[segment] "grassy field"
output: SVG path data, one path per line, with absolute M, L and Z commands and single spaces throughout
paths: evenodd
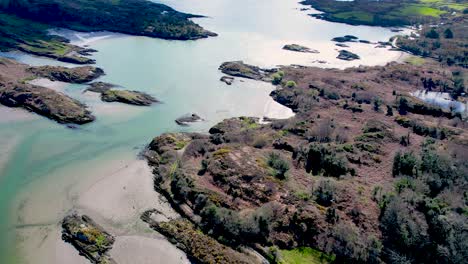
M 405 61 L 406 62 L 413 65 L 420 66 L 426 63 L 426 59 L 416 56 L 412 56 L 408 57 Z
M 324 264 L 331 263 L 334 259 L 334 257 L 323 253 L 317 250 L 307 247 L 302 247 L 291 250 L 280 250 L 281 258 L 281 263 L 286 264 L 301 264 L 305 263 L 314 264 Z
M 438 17 L 443 14 L 447 12 L 445 11 L 428 6 L 424 4 L 410 4 L 406 6 L 396 11 L 395 10 L 395 14 L 401 14 L 406 16 L 410 16 L 414 15 L 419 16 L 427 16 Z
M 468 2 L 457 2 L 446 0 L 425 0 L 415 1 L 403 0 L 400 2 L 382 0 L 382 1 L 363 0 L 359 1 L 339 1 L 317 0 L 305 0 L 303 4 L 309 5 L 325 13 L 318 16 L 326 20 L 354 24 L 376 25 L 383 26 L 397 26 L 410 25 L 434 21 L 442 16 L 454 13 L 459 14 L 463 11 L 468 9 Z

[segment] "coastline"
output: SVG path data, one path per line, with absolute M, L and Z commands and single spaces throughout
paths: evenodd
M 73 248 L 61 241 L 57 221 L 71 208 L 87 214 L 118 237 L 111 253 L 118 263 L 166 263 L 169 259 L 175 263 L 188 263 L 185 255 L 159 234 L 149 235 L 150 229 L 137 218 L 142 211 L 155 207 L 164 211 L 172 217 L 177 217 L 151 188 L 140 188 L 152 186 L 152 175 L 150 169 L 132 157 L 124 157 L 117 165 L 111 162 L 104 164 L 92 164 L 81 173 L 89 173 L 86 177 L 85 183 L 77 183 L 82 180 L 75 174 L 77 187 L 67 186 L 66 202 L 61 201 L 58 206 L 61 211 L 59 216 L 43 226 L 31 227 L 32 231 L 19 232 L 21 239 L 36 237 L 36 240 L 25 246 L 24 251 L 32 251 L 39 247 L 37 255 L 28 255 L 32 263 L 51 263 L 43 258 L 51 257 L 58 263 L 87 263 L 86 259 L 72 252 L 76 252 Z M 94 113 L 107 117 L 130 118 L 140 112 L 137 108 L 118 104 L 98 104 L 98 97 L 93 94 L 85 95 L 91 102 L 96 101 L 96 105 L 89 104 Z M 264 116 L 272 118 L 284 117 L 289 118 L 295 115 L 290 108 L 279 108 L 270 96 L 268 103 L 264 105 Z M 89 39 L 78 39 L 71 42 L 76 45 L 88 45 L 114 38 L 129 38 L 134 36 L 105 32 L 97 33 Z M 40 85 L 62 92 L 67 84 L 36 79 Z M 396 58 L 389 61 L 404 62 L 409 55 L 402 51 L 399 55 L 387 54 Z M 364 59 L 352 65 L 343 62 L 338 68 L 346 68 L 359 65 L 368 59 Z M 389 62 L 387 57 L 383 56 L 381 66 Z M 55 257 L 47 253 L 55 249 L 58 253 Z M 25 218 L 30 219 L 35 217 L 30 213 Z M 372 53 L 368 57 L 379 56 Z M 32 206 L 25 203 L 26 208 Z M 129 153 L 128 149 L 121 152 Z M 90 172 L 91 168 L 98 170 Z M 317 64 L 320 68 L 325 65 Z M 329 67 L 336 67 L 335 63 Z M 57 188 L 63 187 L 58 184 Z M 290 56 L 289 52 L 285 56 Z

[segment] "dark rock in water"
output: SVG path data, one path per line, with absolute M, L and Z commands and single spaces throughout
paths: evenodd
M 339 59 L 349 61 L 360 59 L 360 58 L 357 54 L 350 52 L 346 50 L 340 50 L 339 53 L 340 54 L 336 57 Z
M 222 72 L 228 75 L 233 76 L 246 78 L 251 79 L 258 80 L 271 81 L 268 76 L 277 71 L 278 70 L 263 69 L 256 66 L 246 64 L 241 61 L 233 61 L 231 62 L 224 62 L 219 68 Z
M 160 102 L 157 99 L 150 95 L 142 92 L 137 91 L 119 90 L 115 90 L 111 89 L 101 93 L 101 100 L 108 102 L 117 102 L 141 106 L 149 106 L 155 103 Z
M 391 29 L 391 32 L 400 32 L 404 30 L 401 29 Z
M 291 51 L 307 53 L 319 53 L 319 51 L 310 49 L 310 48 L 296 44 L 288 44 L 284 46 L 283 49 Z
M 87 49 L 84 49 L 77 51 L 77 53 L 83 56 L 90 56 L 92 52 L 93 53 L 97 52 L 97 50 L 89 48 L 85 48 Z
M 370 44 L 371 42 L 367 40 L 359 40 L 360 43 Z
M 354 36 L 350 35 L 346 35 L 342 37 L 336 37 L 331 40 L 333 41 L 342 43 L 347 42 L 355 42 L 358 38 Z
M 386 42 L 380 41 L 377 43 L 379 44 L 374 47 L 377 48 L 383 48 L 390 47 L 393 45 L 389 42 Z
M 111 89 L 112 88 L 116 87 L 116 85 L 108 83 L 102 82 L 93 82 L 95 83 L 91 83 L 89 87 L 85 90 L 88 91 L 99 93 L 103 93 Z
M 80 255 L 84 256 L 93 263 L 100 264 L 106 264 L 115 263 L 108 254 L 108 252 L 112 247 L 115 240 L 113 236 L 105 231 L 102 227 L 98 226 L 92 219 L 85 215 L 79 216 L 74 214 L 64 218 L 62 222 L 62 239 L 65 241 L 70 243 L 79 251 Z
M 349 46 L 343 43 L 337 43 L 334 45 L 341 47 L 349 47 Z
M 356 40 L 359 38 L 353 35 L 346 35 L 344 37 L 352 40 Z
M 223 76 L 220 78 L 220 82 L 221 81 L 227 84 L 227 85 L 231 85 L 233 83 L 234 79 L 235 78 L 227 76 Z
M 104 71 L 100 68 L 89 66 L 85 66 L 72 68 L 68 68 L 60 66 L 40 66 L 38 67 L 32 67 L 28 68 L 28 71 L 39 77 L 47 78 L 53 81 L 58 81 L 72 83 L 77 83 L 79 84 L 89 82 L 103 75 L 104 75 Z
M 193 114 L 181 117 L 175 120 L 176 123 L 181 126 L 188 126 L 188 123 L 192 123 L 194 122 L 201 121 L 202 119 L 201 117 L 194 113 Z
M 58 92 L 48 88 L 27 84 L 8 84 L 0 89 L 0 104 L 10 107 L 21 107 L 28 110 L 49 118 L 58 122 L 66 124 L 70 123 L 77 124 L 82 124 L 91 122 L 95 119 L 91 112 L 87 110 L 86 106 L 78 101 Z

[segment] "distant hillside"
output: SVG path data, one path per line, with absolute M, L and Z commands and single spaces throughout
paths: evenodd
M 195 15 L 181 13 L 165 5 L 143 0 L 76 0 L 72 1 L 60 0 L 0 0 L 0 7 L 2 11 L 11 14 L 50 25 L 68 28 L 73 30 L 88 31 L 105 30 L 130 34 L 141 35 L 169 39 L 178 39 L 183 40 L 204 38 L 215 34 L 207 31 L 188 19 Z

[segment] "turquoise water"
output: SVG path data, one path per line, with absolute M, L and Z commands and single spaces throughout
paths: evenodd
M 17 229 L 24 225 L 46 224 L 56 225 L 63 214 L 73 206 L 74 199 L 67 196 L 64 189 L 90 177 L 86 172 L 100 166 L 98 161 L 107 162 L 132 159 L 156 135 L 171 131 L 193 131 L 206 132 L 209 127 L 225 118 L 243 115 L 256 116 L 287 117 L 291 115 L 291 111 L 274 103 L 268 95 L 273 88 L 270 84 L 246 80 L 242 82 L 238 79 L 230 87 L 218 80 L 222 75 L 217 69 L 222 62 L 229 60 L 243 60 L 249 63 L 271 67 L 276 65 L 295 64 L 314 65 L 343 68 L 360 64 L 381 64 L 398 57 L 399 53 L 359 43 L 352 44 L 351 50 L 361 55 L 363 61 L 347 62 L 336 60 L 337 51 L 330 39 L 337 36 L 352 34 L 371 41 L 386 40 L 393 34 L 388 29 L 338 24 L 317 20 L 298 10 L 301 6 L 294 1 L 284 0 L 172 0 L 163 2 L 181 11 L 206 15 L 209 17 L 195 20 L 208 29 L 218 33 L 219 37 L 195 41 L 180 42 L 111 34 L 76 34 L 72 32 L 63 32 L 79 44 L 85 43 L 100 51 L 94 55 L 98 66 L 103 68 L 107 74 L 100 80 L 121 85 L 127 89 L 145 91 L 160 99 L 162 103 L 146 108 L 100 102 L 96 95 L 82 92 L 86 87 L 82 85 L 66 85 L 62 91 L 88 104 L 97 117 L 97 121 L 73 130 L 43 118 L 19 111 L 20 118 L 15 121 L 7 120 L 5 108 L 0 106 L 0 121 L 0 146 L 3 150 L 0 165 L 0 233 L 5 235 L 0 236 L 0 263 L 12 263 L 16 258 L 21 259 L 22 251 L 17 249 L 17 243 L 29 238 L 17 235 Z M 303 54 L 284 51 L 280 48 L 287 43 L 299 43 L 320 50 L 320 54 Z M 174 119 L 182 115 L 195 112 L 206 120 L 185 128 L 176 125 Z M 60 63 L 19 54 L 11 55 L 23 62 L 36 65 Z M 18 213 L 26 202 L 34 208 L 34 213 L 19 217 Z M 327 60 L 327 64 L 316 64 L 315 60 Z

